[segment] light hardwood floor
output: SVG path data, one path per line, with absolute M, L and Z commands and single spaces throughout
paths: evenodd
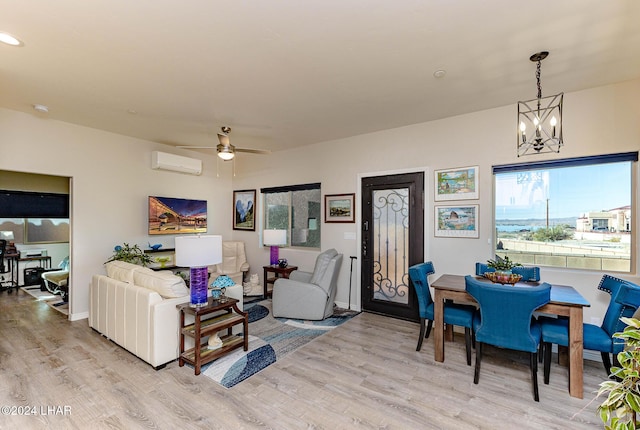
M 159 372 L 90 329 L 86 320 L 70 322 L 61 314 L 23 293 L 1 292 L 0 297 L 0 406 L 37 406 L 38 416 L 0 416 L 1 429 L 137 429 L 355 429 L 597 429 L 602 427 L 595 413 L 598 401 L 593 401 L 594 393 L 605 375 L 600 363 L 585 362 L 585 400 L 570 397 L 567 390 L 567 369 L 553 364 L 550 385 L 544 385 L 540 368 L 540 403 L 533 402 L 526 356 L 488 349 L 483 362 L 479 385 L 473 385 L 473 368 L 466 365 L 462 335 L 446 345 L 446 360 L 443 364 L 433 361 L 433 339 L 426 339 L 421 352 L 415 352 L 418 324 L 365 313 L 304 346 L 256 375 L 230 389 L 225 389 L 204 376 L 194 376 L 193 370 L 173 362 Z M 68 415 L 41 414 L 49 406 L 69 407 Z

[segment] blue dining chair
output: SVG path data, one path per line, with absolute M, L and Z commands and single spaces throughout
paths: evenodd
M 483 350 L 483 345 L 487 344 L 502 348 L 526 352 L 530 353 L 530 365 L 533 388 L 534 400 L 539 401 L 537 374 L 538 361 L 537 357 L 541 336 L 540 328 L 533 316 L 535 310 L 550 301 L 551 284 L 546 283 L 536 286 L 522 287 L 489 283 L 478 280 L 471 276 L 465 276 L 466 292 L 476 299 L 480 307 L 480 311 L 474 318 L 473 328 L 475 333 L 476 345 L 476 362 L 474 376 L 474 384 L 478 384 Z
M 606 373 L 610 376 L 611 362 L 610 354 L 613 354 L 615 361 L 617 354 L 624 349 L 624 341 L 613 337 L 614 333 L 623 331 L 626 326 L 619 318 L 624 317 L 631 317 L 640 306 L 640 286 L 625 280 L 604 274 L 597 288 L 612 295 L 601 326 L 587 323 L 583 323 L 583 349 L 601 352 L 601 356 Z M 554 318 L 542 316 L 538 318 L 541 325 L 544 361 L 544 383 L 549 384 L 550 367 L 552 344 L 568 346 L 568 320 L 564 318 Z
M 418 301 L 420 317 L 420 332 L 416 351 L 420 351 L 424 338 L 428 338 L 432 328 L 434 317 L 434 303 L 431 296 L 428 280 L 428 276 L 435 273 L 433 263 L 429 261 L 409 267 L 409 276 L 415 289 Z M 473 317 L 476 310 L 475 306 L 450 303 L 444 303 L 444 323 L 465 328 L 465 343 L 467 359 L 467 364 L 471 366 L 471 345 L 472 339 L 471 332 L 473 321 Z M 428 326 L 425 333 L 425 324 L 428 319 Z
M 534 282 L 540 282 L 540 271 L 539 267 L 535 266 L 526 267 L 524 266 L 517 266 L 512 268 L 512 273 L 521 275 L 523 281 Z M 495 269 L 490 267 L 486 264 L 477 262 L 476 265 L 476 276 L 482 276 L 488 272 L 495 272 Z

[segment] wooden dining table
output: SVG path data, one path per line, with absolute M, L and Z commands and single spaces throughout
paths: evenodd
M 583 308 L 591 305 L 574 287 L 552 284 L 550 295 L 550 302 L 537 309 L 536 312 L 568 317 L 569 321 L 569 343 L 568 347 L 569 359 L 569 392 L 572 397 L 583 398 Z M 463 303 L 475 303 L 475 299 L 465 291 L 465 275 L 444 274 L 431 284 L 434 289 L 434 353 L 436 362 L 443 362 L 445 357 L 444 344 L 445 339 L 444 308 L 445 299 Z M 519 283 L 515 286 L 537 285 L 540 283 Z M 477 279 L 492 282 L 485 278 L 477 277 Z

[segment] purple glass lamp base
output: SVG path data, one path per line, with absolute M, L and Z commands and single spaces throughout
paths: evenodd
M 190 268 L 190 307 L 201 307 L 207 305 L 208 301 L 208 288 L 207 284 L 208 280 L 208 269 L 205 265 L 204 267 L 194 267 Z
M 272 265 L 276 265 L 278 264 L 279 256 L 279 247 L 277 246 L 271 246 L 270 249 L 270 264 Z

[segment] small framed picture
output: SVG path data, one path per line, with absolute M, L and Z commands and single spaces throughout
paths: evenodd
M 479 238 L 478 223 L 478 219 L 479 205 L 462 205 L 458 206 L 435 206 L 435 237 Z
M 478 186 L 478 166 L 440 170 L 435 170 L 435 201 L 462 200 L 475 199 L 479 199 Z
M 240 230 L 255 231 L 255 217 L 256 209 L 255 211 L 256 190 L 239 190 L 233 192 L 233 206 L 234 210 L 233 227 L 234 230 Z
M 355 223 L 355 208 L 354 203 L 355 197 L 355 193 L 343 194 L 325 195 L 325 223 Z

